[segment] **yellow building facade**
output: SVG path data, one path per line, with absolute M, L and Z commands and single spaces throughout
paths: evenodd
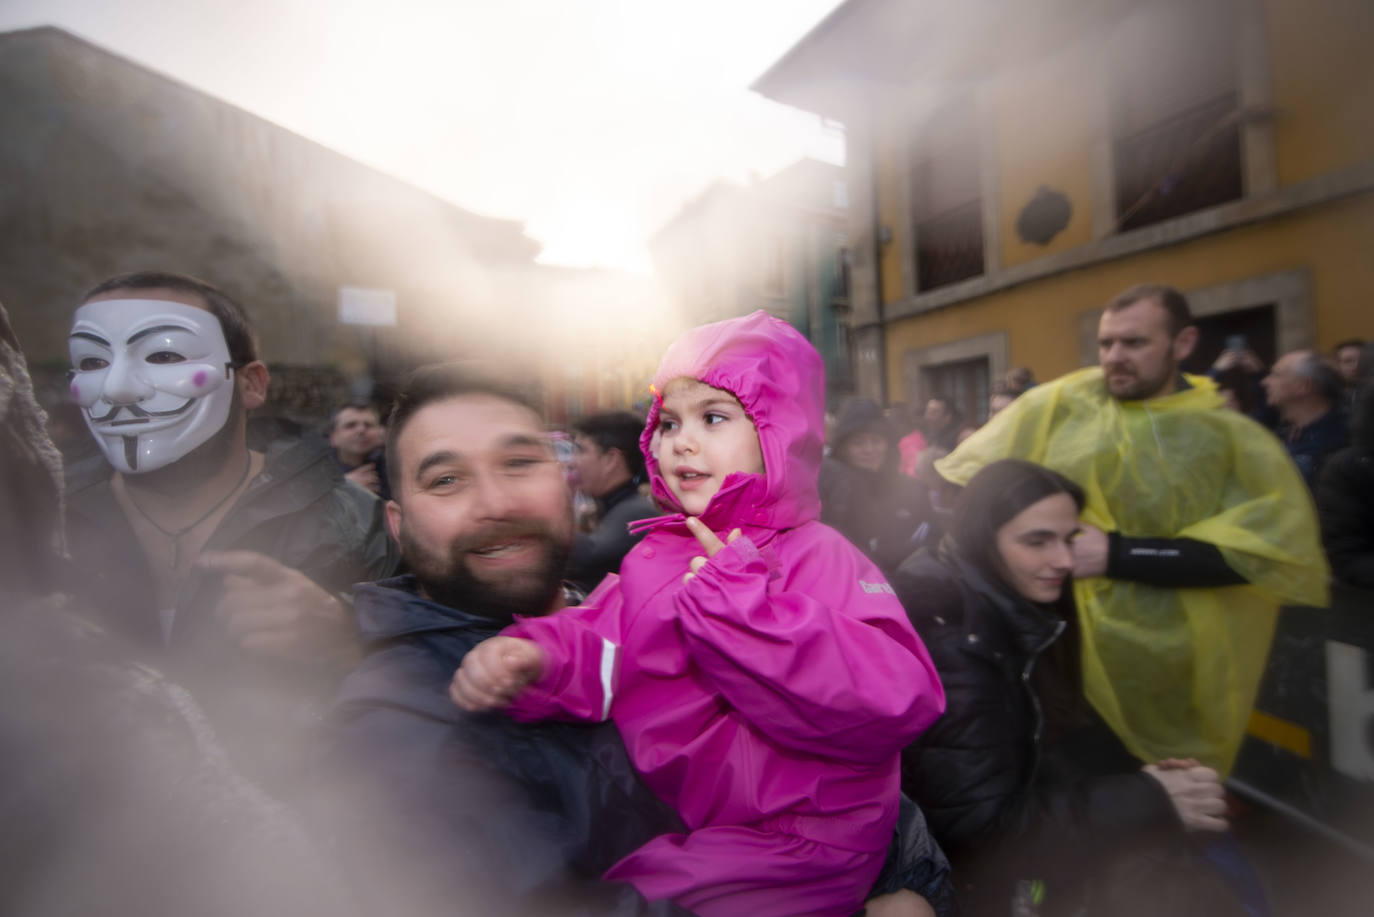
M 851 187 L 871 189 L 868 209 L 855 207 L 856 257 L 869 271 L 855 273 L 855 337 L 861 389 L 894 402 L 954 393 L 977 417 L 991 381 L 1012 366 L 1028 366 L 1043 380 L 1095 361 L 1095 321 L 1103 302 L 1135 282 L 1165 282 L 1187 293 L 1204 330 L 1198 360 L 1208 362 L 1238 333 L 1267 359 L 1301 346 L 1328 350 L 1340 340 L 1374 337 L 1374 4 L 1361 0 L 1030 0 L 1013 8 L 974 0 L 955 9 L 918 0 L 850 0 L 807 36 L 755 84 L 767 95 L 846 123 Z

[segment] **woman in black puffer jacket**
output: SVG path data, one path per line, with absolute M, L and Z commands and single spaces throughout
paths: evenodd
M 1192 762 L 1168 761 L 1142 768 L 1093 711 L 1083 694 L 1078 663 L 1079 638 L 1069 581 L 1083 491 L 1060 475 L 1028 462 L 1005 459 L 979 471 L 960 496 L 949 532 L 937 551 L 922 550 L 904 563 L 892 582 L 932 656 L 946 691 L 947 713 L 903 753 L 902 789 L 923 808 L 933 834 L 948 854 L 967 914 L 1009 914 L 1014 897 L 1036 902 L 1040 913 L 1130 914 L 1135 904 L 1154 914 L 1227 913 L 1233 902 L 1211 869 L 1194 869 L 1185 830 L 1225 831 L 1223 792 L 1216 772 Z M 1177 887 L 1180 901 L 1170 902 L 1166 888 Z

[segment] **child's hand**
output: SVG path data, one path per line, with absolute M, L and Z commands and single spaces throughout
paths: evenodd
M 527 686 L 542 674 L 545 658 L 543 650 L 533 641 L 514 637 L 496 636 L 483 641 L 466 654 L 451 683 L 449 693 L 454 703 L 464 710 L 475 712 L 504 708 Z
M 730 532 L 726 542 L 722 542 L 715 534 L 696 517 L 686 517 L 686 525 L 702 545 L 706 552 L 706 556 L 697 556 L 690 561 L 690 570 L 683 578 L 684 583 L 690 580 L 707 562 L 709 558 L 725 548 L 726 544 L 733 542 L 741 536 L 741 530 L 737 528 Z

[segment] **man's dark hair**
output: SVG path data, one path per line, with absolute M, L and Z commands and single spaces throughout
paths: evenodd
M 1350 338 L 1337 343 L 1332 349 L 1332 353 L 1336 354 L 1345 349 L 1353 347 L 1363 349 L 1366 343 L 1363 339 L 1355 338 Z
M 1016 459 L 1003 459 L 987 465 L 972 477 L 959 496 L 951 523 L 950 536 L 957 550 L 992 582 L 1006 582 L 1006 574 L 997 545 L 997 532 L 1003 525 L 1040 500 L 1062 493 L 1070 496 L 1081 513 L 1085 504 L 1084 492 L 1078 485 L 1054 471 L 1027 461 Z
M 378 407 L 371 402 L 359 400 L 348 402 L 339 406 L 332 411 L 327 429 L 327 432 L 332 434 L 337 425 L 339 416 L 346 410 L 365 411 L 372 412 L 381 421 L 381 413 Z
M 1333 368 L 1315 351 L 1307 351 L 1294 367 L 1295 374 L 1311 382 L 1317 394 L 1331 406 L 1340 404 L 1345 388 L 1345 384 L 1339 373 Z
M 102 281 L 87 291 L 82 300 L 83 304 L 99 294 L 120 291 L 136 292 L 157 289 L 166 289 L 199 296 L 209 312 L 216 317 L 224 335 L 231 360 L 236 368 L 258 360 L 258 341 L 251 321 L 241 306 L 223 291 L 208 283 L 187 275 L 165 272 L 144 271 L 118 275 Z
M 532 394 L 524 388 L 482 375 L 470 367 L 455 363 L 421 365 L 402 381 L 390 411 L 385 442 L 386 463 L 389 486 L 394 499 L 399 499 L 402 465 L 398 447 L 399 440 L 405 428 L 416 413 L 427 405 L 457 397 L 469 395 L 488 395 L 527 408 L 537 416 L 543 416 Z
M 1007 393 L 1014 395 L 1020 395 L 1036 384 L 1033 372 L 1030 367 L 1022 366 L 1010 370 L 1006 373 L 1003 381 L 1007 389 Z
M 645 420 L 627 411 L 615 411 L 589 415 L 578 420 L 572 426 L 573 432 L 592 440 L 602 452 L 615 448 L 621 453 L 632 479 L 637 481 L 643 478 L 645 473 L 645 459 L 639 447 L 639 438 L 645 426 Z
M 1175 337 L 1185 328 L 1193 324 L 1193 317 L 1186 297 L 1177 289 L 1166 285 L 1145 283 L 1133 286 L 1114 297 L 1105 307 L 1105 311 L 1114 312 L 1122 310 L 1145 300 L 1155 301 L 1163 307 L 1168 314 L 1168 325 L 1170 336 Z

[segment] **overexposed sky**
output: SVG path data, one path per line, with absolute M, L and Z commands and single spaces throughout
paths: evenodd
M 843 140 L 814 116 L 785 108 L 747 91 L 747 85 L 835 7 L 839 0 L 332 0 L 0 0 L 0 30 L 53 24 L 477 212 L 525 221 L 528 234 L 543 243 L 545 263 L 649 269 L 644 242 L 689 198 L 717 177 L 745 180 L 751 172 L 766 176 L 804 155 L 841 162 Z

